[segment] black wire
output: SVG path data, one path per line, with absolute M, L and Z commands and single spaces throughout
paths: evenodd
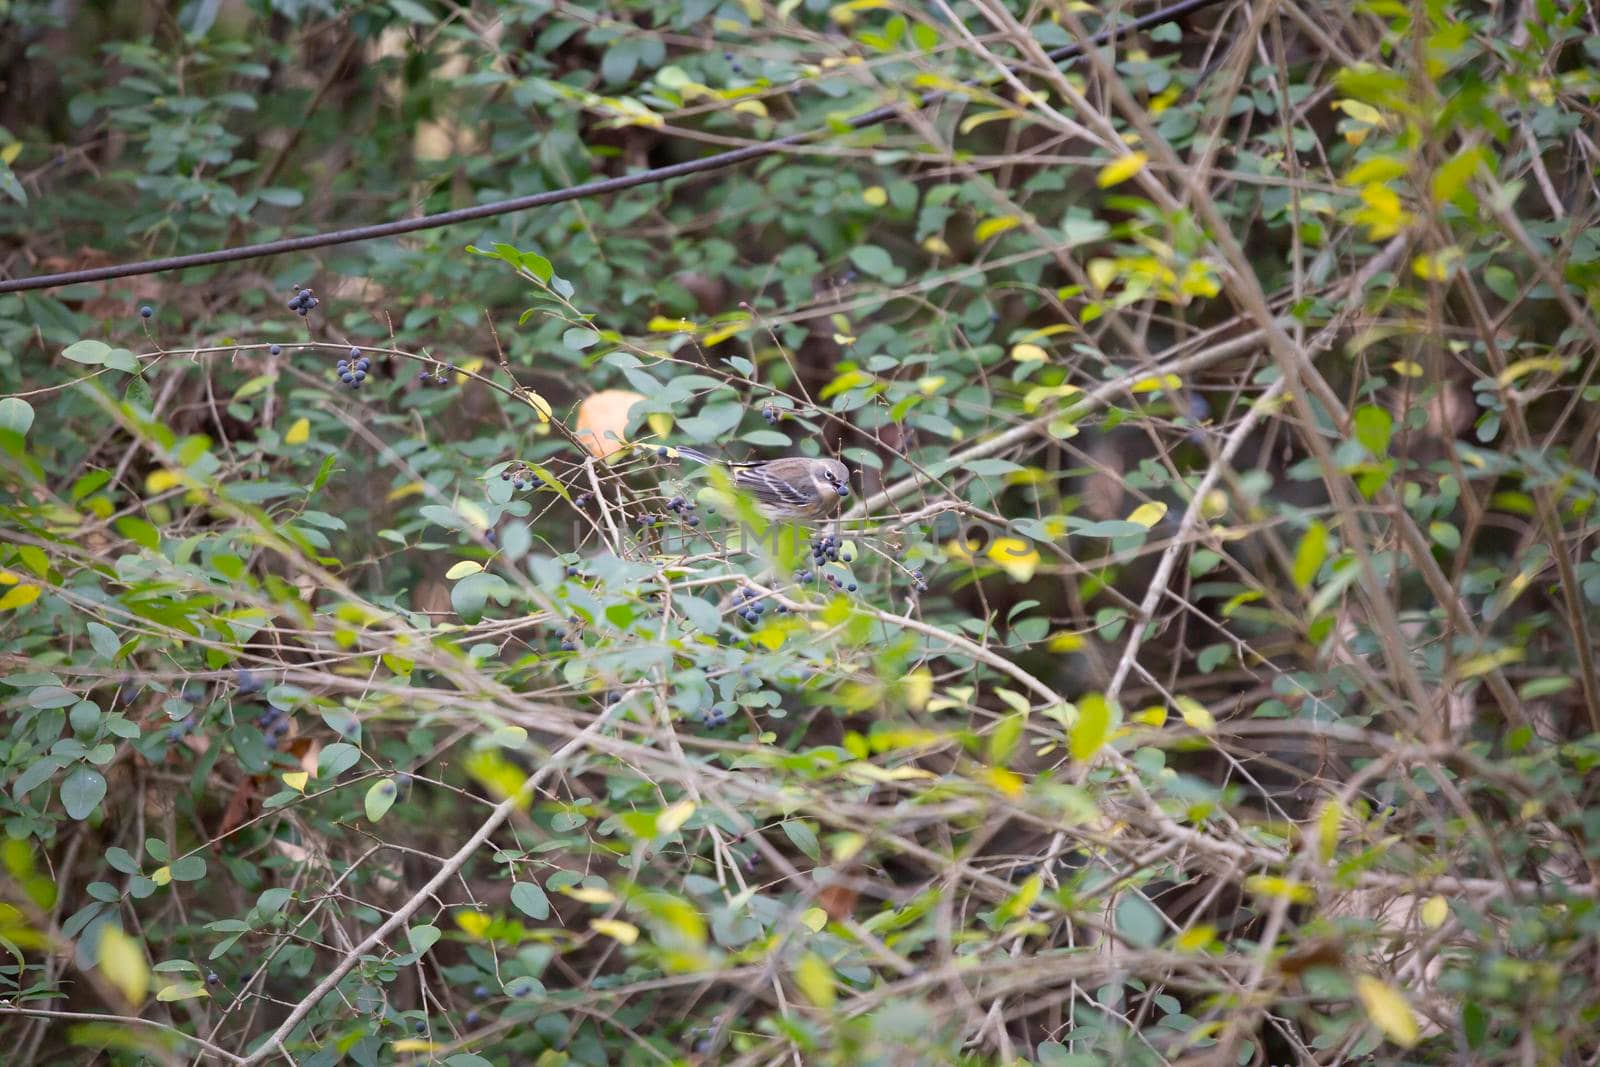
M 232 248 L 117 265 L 0 281 L 0 293 L 27 291 L 218 264 L 399 235 L 622 191 L 648 184 L 724 168 L 772 154 L 812 139 L 819 131 L 808 131 L 694 160 L 556 190 L 424 216 Z M 1169 22 L 1212 5 L 1221 0 L 1184 0 L 1174 5 L 1093 34 L 1087 45 L 1094 47 Z M 856 130 L 884 123 L 899 113 L 898 105 L 885 105 L 849 120 L 848 129 Z M 1082 56 L 1086 46 L 1075 42 L 1046 53 L 1057 64 Z M 941 92 L 925 96 L 922 106 L 927 107 L 951 93 Z

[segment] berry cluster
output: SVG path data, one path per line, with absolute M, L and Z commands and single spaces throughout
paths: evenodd
M 256 723 L 264 731 L 267 748 L 276 750 L 289 730 L 289 718 L 286 712 L 278 708 L 269 706 L 257 716 Z
M 583 492 L 573 498 L 572 502 L 574 507 L 580 509 L 585 509 L 591 502 L 592 498 L 591 494 L 587 492 Z
M 420 387 L 447 387 L 449 382 L 448 372 L 455 368 L 438 365 L 431 374 L 427 369 L 420 370 L 416 379 Z
M 260 676 L 251 671 L 237 668 L 234 672 L 234 681 L 237 693 L 242 696 L 246 696 L 261 692 L 265 688 L 264 683 Z
M 912 580 L 915 593 L 927 592 L 928 586 L 924 577 L 924 573 L 920 570 L 912 571 L 910 576 Z
M 582 620 L 580 616 L 572 615 L 567 620 L 570 628 L 564 632 L 559 645 L 560 650 L 564 652 L 576 652 L 581 646 L 581 634 Z
M 858 583 L 841 578 L 836 572 L 824 570 L 821 575 L 828 583 L 836 589 L 849 592 L 856 592 L 858 588 Z
M 782 413 L 774 404 L 768 403 L 763 405 L 761 412 L 761 417 L 770 425 L 777 425 L 782 419 Z
M 668 508 L 677 514 L 691 527 L 699 525 L 700 519 L 698 515 L 689 514 L 696 509 L 696 504 L 682 496 L 674 496 L 667 504 Z
M 746 587 L 740 587 L 733 592 L 734 613 L 746 622 L 753 625 L 759 623 L 769 609 L 775 608 L 777 614 L 788 614 L 788 608 L 782 604 L 769 601 L 756 591 Z
M 825 534 L 813 538 L 811 546 L 811 552 L 814 562 L 819 568 L 830 562 L 838 562 L 841 558 L 840 553 L 841 545 L 839 540 L 835 535 Z
M 341 359 L 336 365 L 336 371 L 342 383 L 353 389 L 358 388 L 366 379 L 370 366 L 370 360 L 362 356 L 359 348 L 351 347 L 349 360 Z
M 709 728 L 718 728 L 727 724 L 730 720 L 730 715 L 728 711 L 720 707 L 714 707 L 705 711 L 702 716 L 702 724 Z
M 514 463 L 501 473 L 501 480 L 511 482 L 513 491 L 520 492 L 533 487 L 535 479 L 530 468 L 521 463 Z
M 308 288 L 300 288 L 294 297 L 287 302 L 287 307 L 302 317 L 307 316 L 320 302 L 313 294 L 312 290 Z

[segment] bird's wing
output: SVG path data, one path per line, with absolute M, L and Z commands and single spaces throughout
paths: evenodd
M 814 506 L 816 500 L 803 489 L 770 475 L 764 467 L 737 469 L 734 473 L 734 486 L 749 492 L 761 503 L 778 509 L 805 511 Z

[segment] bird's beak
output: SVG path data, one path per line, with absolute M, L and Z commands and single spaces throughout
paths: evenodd
M 847 483 L 836 483 L 836 487 L 839 497 L 846 497 L 850 495 L 850 488 Z

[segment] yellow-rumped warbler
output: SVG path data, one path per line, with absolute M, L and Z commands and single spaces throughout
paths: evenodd
M 787 457 L 767 461 L 745 462 L 724 462 L 693 449 L 678 447 L 670 451 L 678 456 L 704 464 L 718 464 L 731 470 L 734 487 L 751 493 L 764 513 L 772 517 L 787 519 L 813 519 L 829 515 L 850 492 L 848 469 L 837 460 L 823 458 Z

